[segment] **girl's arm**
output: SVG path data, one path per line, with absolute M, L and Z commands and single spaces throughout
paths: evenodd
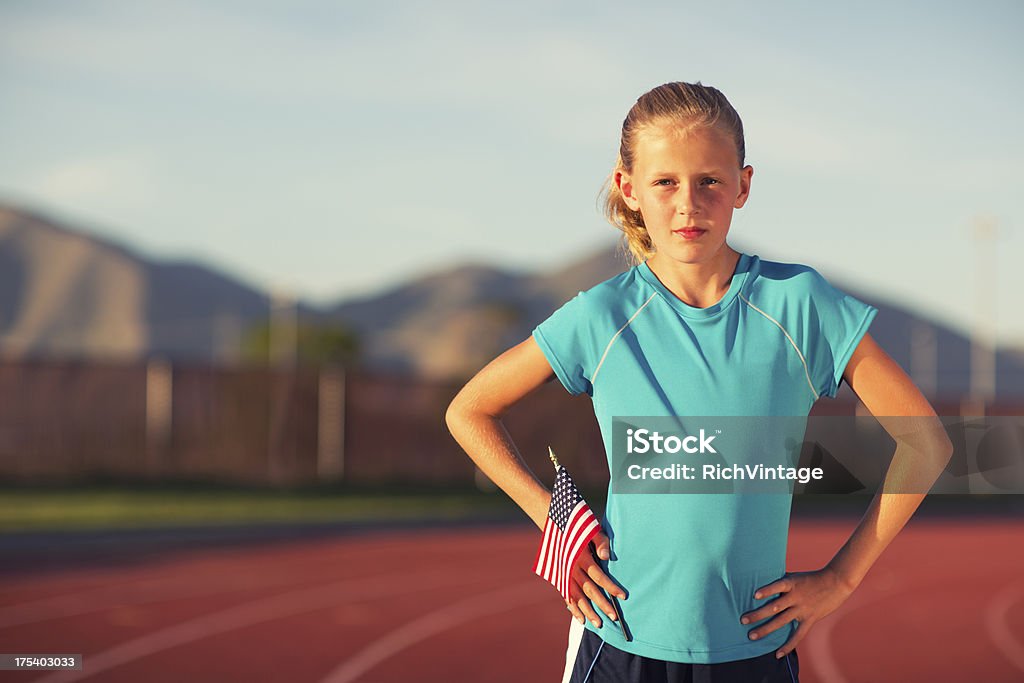
M 939 421 L 933 408 L 905 372 L 878 345 L 867 333 L 857 347 L 844 372 L 844 377 L 862 402 L 896 441 L 897 446 L 883 483 L 855 531 L 829 564 L 851 591 L 857 587 L 881 553 L 908 521 L 948 463 L 954 449 Z M 895 490 L 909 493 L 886 493 Z
M 901 368 L 877 344 L 870 335 L 865 334 L 846 367 L 843 376 L 864 404 L 896 441 L 897 447 L 883 483 L 858 526 L 844 545 L 823 569 L 809 572 L 787 572 L 784 577 L 758 589 L 754 597 L 779 596 L 754 611 L 741 615 L 741 623 L 748 624 L 775 617 L 747 633 L 751 639 L 761 638 L 796 619 L 796 630 L 776 653 L 777 658 L 789 654 L 817 622 L 839 607 L 859 585 L 873 564 L 913 514 L 950 459 L 953 448 L 931 405 Z M 894 489 L 913 493 L 888 493 Z
M 550 492 L 526 465 L 501 420 L 510 407 L 556 376 L 535 340 L 531 337 L 495 358 L 467 383 L 455 397 L 446 412 L 446 423 L 454 438 L 481 470 L 517 504 L 540 529 L 544 528 L 551 496 Z
M 542 531 L 545 526 L 552 494 L 526 465 L 501 420 L 510 407 L 556 376 L 542 351 L 532 336 L 503 353 L 487 365 L 464 386 L 449 405 L 445 417 L 447 425 L 454 438 L 483 472 L 517 504 Z M 598 626 L 602 623 L 591 602 L 615 621 L 615 610 L 600 588 L 623 599 L 626 594 L 604 572 L 588 552 L 581 552 L 573 568 L 568 609 L 581 624 L 585 616 Z M 601 559 L 608 559 L 610 550 L 608 538 L 601 529 L 592 540 Z

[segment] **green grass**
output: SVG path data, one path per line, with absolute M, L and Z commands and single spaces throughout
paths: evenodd
M 20 531 L 85 530 L 171 526 L 306 522 L 433 519 L 444 520 L 466 519 L 481 515 L 514 517 L 518 510 L 504 494 L 469 491 L 349 491 L 316 489 L 283 491 L 195 486 L 167 487 L 88 486 L 75 488 L 0 488 L 0 533 Z
M 175 526 L 424 520 L 453 521 L 483 517 L 526 520 L 526 515 L 501 491 L 484 493 L 471 488 L 436 489 L 419 486 L 377 488 L 328 486 L 284 489 L 236 486 L 206 482 L 148 482 L 98 481 L 65 486 L 28 486 L 0 483 L 0 533 L 72 530 L 137 529 Z M 1024 512 L 1024 496 L 929 496 L 917 513 L 953 517 L 979 512 L 1021 516 Z M 794 517 L 816 518 L 827 512 L 859 518 L 867 508 L 871 496 L 798 496 L 794 506 Z M 604 500 L 593 494 L 588 501 L 596 511 L 604 510 Z

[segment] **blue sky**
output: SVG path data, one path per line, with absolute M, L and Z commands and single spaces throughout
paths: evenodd
M 1024 291 L 1024 270 L 1016 266 L 1024 247 L 1020 184 L 1024 136 L 1016 128 L 1022 109 L 1024 3 L 1012 2 L 706 3 L 390 2 L 8 2 L 0 5 L 0 198 L 43 209 L 159 258 L 196 258 L 256 284 L 323 301 L 364 293 L 469 260 L 532 270 L 562 265 L 617 239 L 598 212 L 595 198 L 616 157 L 620 122 L 639 94 L 665 81 L 698 80 L 722 89 L 743 118 L 754 175 L 750 202 L 733 216 L 731 242 L 765 258 L 811 264 L 835 280 L 909 305 L 963 330 L 992 307 L 1001 342 L 1024 345 L 1024 316 L 1014 294 Z M 979 239 L 970 226 L 986 216 L 998 227 L 984 270 L 997 286 L 978 286 Z

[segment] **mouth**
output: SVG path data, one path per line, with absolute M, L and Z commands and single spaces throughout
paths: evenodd
M 677 230 L 672 230 L 673 234 L 679 235 L 685 239 L 694 239 L 699 237 L 704 234 L 707 230 L 695 227 L 687 227 Z

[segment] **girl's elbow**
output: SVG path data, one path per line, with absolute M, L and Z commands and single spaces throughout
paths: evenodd
M 465 410 L 462 402 L 457 395 L 449 404 L 445 413 L 445 423 L 450 433 L 454 434 L 464 419 L 465 415 Z
M 939 462 L 947 463 L 952 459 L 955 449 L 954 445 L 949 436 L 944 425 L 936 418 L 932 419 L 934 426 L 926 432 L 930 437 L 928 446 L 930 451 Z
M 955 451 L 955 447 L 949 437 L 946 435 L 941 445 L 940 453 L 944 462 L 948 464 L 951 461 Z
M 933 435 L 929 438 L 925 440 L 921 447 L 929 463 L 936 468 L 943 470 L 947 468 L 954 455 L 954 447 L 952 442 L 943 430 L 940 430 L 941 433 Z
M 445 423 L 449 430 L 453 435 L 473 419 L 476 407 L 465 390 L 462 390 L 456 395 L 449 404 L 445 413 Z

